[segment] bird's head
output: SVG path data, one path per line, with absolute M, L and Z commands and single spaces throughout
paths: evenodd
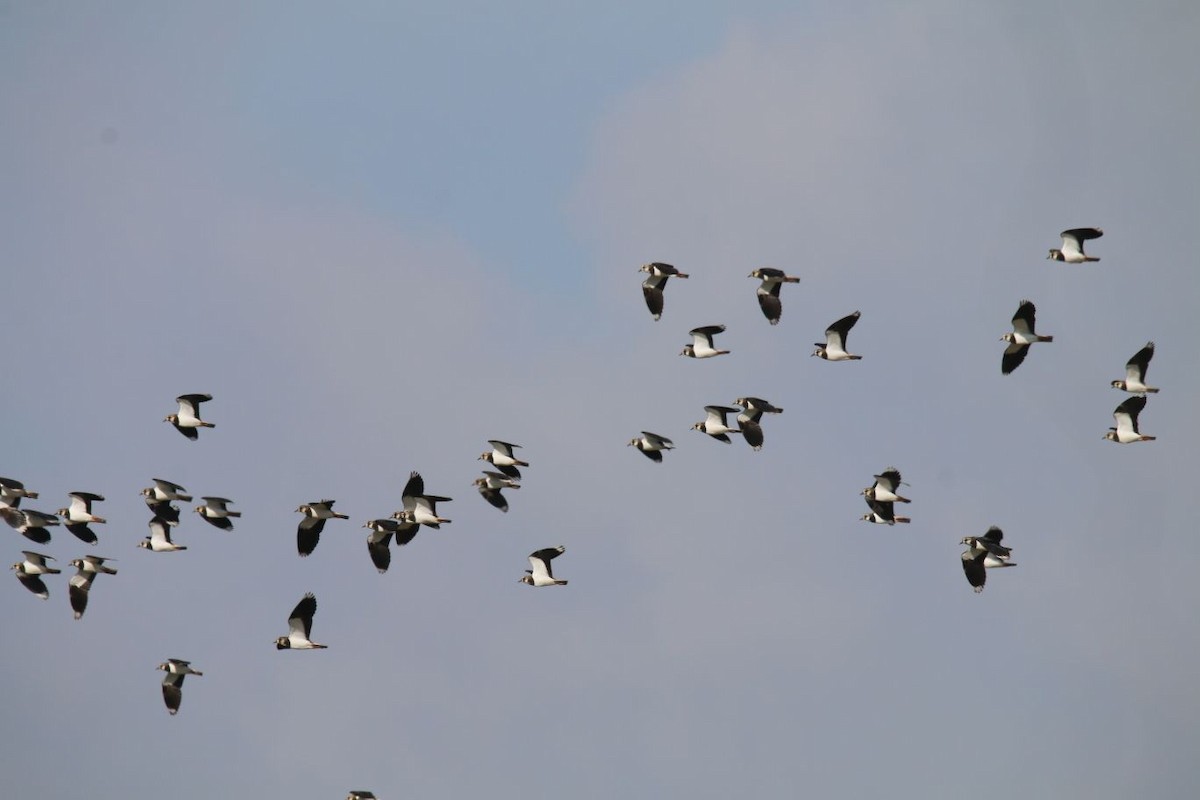
M 1013 332 L 1007 332 L 1000 337 L 999 341 L 1002 341 L 1012 343 L 1015 338 Z
M 823 358 L 827 358 L 826 348 L 825 345 L 818 343 L 815 344 L 816 349 L 809 356 L 817 356 Z
M 1063 252 L 1059 249 L 1049 249 L 1047 259 L 1052 260 L 1056 260 L 1060 261 L 1063 260 Z
M 690 429 L 704 432 L 705 428 L 705 422 L 696 422 Z
M 1115 430 L 1110 430 L 1101 438 L 1111 441 L 1117 441 L 1117 435 Z
M 168 663 L 164 662 L 159 664 L 155 669 L 158 670 L 169 671 L 170 667 Z
M 1119 389 L 1124 389 L 1126 385 L 1124 381 L 1118 380 L 1113 380 L 1111 383 L 1111 387 Z
M 163 418 L 163 422 L 169 422 L 173 424 L 178 422 L 178 416 L 175 414 L 171 414 Z
M 147 549 L 151 548 L 151 543 L 149 538 L 147 538 L 137 543 L 137 547 Z
M 282 636 L 275 639 L 275 645 L 278 650 L 286 649 L 290 649 L 290 643 L 287 637 Z
M 680 355 L 694 357 L 694 345 L 688 344 L 681 350 Z
M 533 585 L 534 582 L 531 574 L 526 574 L 521 577 L 518 582 L 525 584 Z
M 64 507 L 65 508 L 61 508 L 55 512 L 58 516 L 67 517 L 69 514 L 69 509 Z

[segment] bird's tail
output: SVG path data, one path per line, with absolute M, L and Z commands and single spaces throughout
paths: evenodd
M 199 423 L 201 427 L 211 428 L 215 428 L 215 424 L 210 422 L 202 421 Z
M 679 272 L 681 273 L 676 273 L 673 277 L 681 278 L 685 279 L 689 278 L 689 274 L 683 273 Z
M 567 585 L 569 581 L 565 580 L 560 580 L 556 579 L 554 585 Z
M 1084 262 L 1097 262 L 1101 259 L 1098 257 L 1085 256 Z
M 1146 387 L 1145 390 L 1146 393 L 1157 393 L 1161 390 L 1160 389 L 1156 387 Z
M 902 523 L 904 524 L 911 523 L 911 518 L 900 516 L 894 516 L 894 521 L 897 523 Z
M 349 519 L 349 516 L 341 513 L 334 512 L 334 518 L 341 519 Z
M 227 516 L 235 518 L 239 518 L 242 516 L 242 512 L 238 511 L 226 511 Z
M 1054 336 L 1050 335 L 1046 336 L 1040 335 L 1037 337 L 1037 341 L 1042 342 L 1054 342 Z
M 1145 435 L 1141 435 L 1141 441 L 1152 441 L 1156 440 L 1157 436 Z
M 800 283 L 800 278 L 796 276 L 785 276 L 781 281 L 788 283 Z

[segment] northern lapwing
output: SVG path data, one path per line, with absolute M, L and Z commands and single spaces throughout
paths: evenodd
M 483 471 L 484 477 L 474 479 L 473 484 L 488 503 L 504 512 L 508 511 L 508 503 L 501 491 L 506 488 L 519 489 L 521 483 L 497 471 Z
M 186 545 L 178 545 L 171 540 L 169 524 L 163 519 L 156 517 L 150 520 L 148 524 L 150 535 L 138 543 L 139 548 L 148 549 L 154 552 L 169 552 L 180 551 L 188 549 Z
M 186 675 L 203 676 L 202 672 L 194 669 L 190 666 L 190 662 L 178 659 L 171 658 L 155 667 L 166 672 L 162 682 L 162 691 L 164 702 L 170 714 L 176 715 L 180 707 L 182 696 L 181 688 Z
M 193 497 L 186 492 L 183 486 L 164 479 L 153 478 L 154 486 L 142 489 L 141 492 L 148 505 L 154 503 L 175 501 L 186 502 L 192 501 Z
M 1001 529 L 992 525 L 984 536 L 977 537 L 967 536 L 960 539 L 960 544 L 968 545 L 968 549 L 961 553 L 961 561 L 965 576 L 976 593 L 982 592 L 986 579 L 986 569 L 1015 566 L 1015 562 L 1010 562 L 1011 548 L 1001 545 L 1003 535 Z
M 646 304 L 655 321 L 660 319 L 663 309 L 663 293 L 669 278 L 673 277 L 687 279 L 689 275 L 681 272 L 672 265 L 660 262 L 651 262 L 640 267 L 639 272 L 648 273 L 648 277 L 642 282 L 643 295 Z
M 351 790 L 346 800 L 376 800 L 376 796 L 370 791 L 356 790 Z
M 726 325 L 712 325 L 695 328 L 688 332 L 693 338 L 692 343 L 685 345 L 680 354 L 691 358 L 704 359 L 730 353 L 732 351 L 715 348 L 713 340 L 715 336 L 726 329 Z
M 1158 393 L 1160 388 L 1148 386 L 1145 382 L 1147 370 L 1155 350 L 1155 343 L 1151 340 L 1126 363 L 1126 380 L 1115 380 L 1111 382 L 1111 387 L 1135 394 Z
M 760 398 L 750 397 L 739 397 L 733 402 L 743 408 L 736 418 L 744 440 L 756 451 L 761 450 L 764 440 L 761 425 L 761 418 L 764 413 L 778 414 L 782 413 L 783 409 L 775 406 L 769 402 Z
M 1035 334 L 1035 320 L 1036 308 L 1030 300 L 1022 300 L 1012 319 L 1013 331 L 1004 334 L 1000 340 L 1008 343 L 1002 357 L 1002 374 L 1010 374 L 1023 362 L 1031 344 L 1038 342 L 1052 342 L 1055 337 Z
M 234 501 L 222 497 L 209 496 L 200 498 L 205 502 L 192 508 L 195 512 L 200 514 L 203 519 L 217 528 L 228 531 L 233 529 L 232 518 L 241 517 L 241 512 L 230 510 L 227 506 Z
M 889 501 L 882 501 L 866 498 L 871 511 L 862 517 L 862 520 L 878 524 L 893 525 L 897 523 L 910 523 L 912 518 L 901 516 L 895 516 L 893 503 Z
M 0 477 L 0 506 L 8 506 L 14 508 L 18 507 L 22 498 L 37 499 L 39 495 L 36 491 L 31 491 L 27 490 L 22 482 L 14 479 Z
M 310 649 L 326 649 L 326 645 L 313 642 L 310 638 L 313 617 L 317 608 L 317 604 L 314 594 L 310 592 L 306 594 L 293 610 L 288 618 L 289 634 L 276 638 L 275 643 L 278 650 L 287 649 L 305 650 Z
M 515 456 L 514 451 L 522 446 L 498 440 L 488 440 L 493 450 L 482 453 L 477 460 L 482 460 L 490 463 L 507 476 L 517 480 L 521 480 L 520 466 L 529 467 L 528 463 Z
M 1138 426 L 1138 416 L 1145 406 L 1148 398 L 1144 395 L 1136 395 L 1125 400 L 1115 409 L 1113 415 L 1117 426 L 1109 429 L 1103 438 L 1120 444 L 1155 440 L 1156 436 L 1145 435 L 1140 433 Z
M 531 570 L 526 570 L 526 575 L 522 576 L 519 582 L 538 587 L 556 585 L 567 585 L 568 581 L 554 578 L 552 572 L 551 561 L 566 551 L 564 546 L 560 546 L 537 550 L 528 556 Z
M 1070 263 L 1098 262 L 1100 258 L 1088 256 L 1084 252 L 1084 241 L 1098 238 L 1103 235 L 1103 230 L 1095 228 L 1077 228 L 1062 231 L 1060 235 L 1062 240 L 1061 248 L 1049 250 L 1048 259 Z
M 51 535 L 47 528 L 53 526 L 58 526 L 60 522 L 57 516 L 30 509 L 22 509 L 9 506 L 0 506 L 0 518 L 27 538 L 39 544 L 48 544 L 51 540 Z
M 849 332 L 857 322 L 861 315 L 861 311 L 856 311 L 832 323 L 825 331 L 826 340 L 824 344 L 815 342 L 816 349 L 811 355 L 830 361 L 860 360 L 863 356 L 849 353 L 846 349 L 846 344 Z
M 145 497 L 145 502 L 150 511 L 152 516 L 162 520 L 171 526 L 178 526 L 180 519 L 180 509 L 169 501 L 161 501 L 153 499 L 153 497 Z
M 69 579 L 68 584 L 69 600 L 76 620 L 81 619 L 85 612 L 88 604 L 89 591 L 96 576 L 101 573 L 106 574 L 116 575 L 118 570 L 107 566 L 105 562 L 114 559 L 91 555 L 69 561 L 70 566 L 76 567 L 76 574 Z
M 212 401 L 212 394 L 195 393 L 182 395 L 175 399 L 179 405 L 177 413 L 166 416 L 163 421 L 169 422 L 183 435 L 187 438 L 194 441 L 198 439 L 198 429 L 202 427 L 209 428 L 216 427 L 213 423 L 205 421 L 200 418 L 200 406 L 203 402 Z
M 361 526 L 370 530 L 367 539 L 368 555 L 380 574 L 386 573 L 390 565 L 391 559 L 391 553 L 390 546 L 392 539 L 401 523 L 392 519 L 374 519 L 366 522 Z
M 704 407 L 706 414 L 705 420 L 694 424 L 691 429 L 700 431 L 717 440 L 726 443 L 731 443 L 728 433 L 740 433 L 739 429 L 730 426 L 728 422 L 728 414 L 738 414 L 738 409 L 726 406 L 711 405 Z
M 306 557 L 314 551 L 319 542 L 320 535 L 327 519 L 349 519 L 348 515 L 333 511 L 332 507 L 336 501 L 329 499 L 322 500 L 301 505 L 294 511 L 304 514 L 304 518 L 299 523 L 297 531 L 297 546 L 300 557 Z
M 105 519 L 92 513 L 92 504 L 96 502 L 104 502 L 104 497 L 100 495 L 86 492 L 72 492 L 67 495 L 73 499 L 70 506 L 59 509 L 57 513 L 63 519 L 67 530 L 85 543 L 95 545 L 98 541 L 96 534 L 88 527 L 88 523 L 102 524 L 107 523 Z
M 862 494 L 869 499 L 885 502 L 896 502 L 909 503 L 911 500 L 898 494 L 899 486 L 904 483 L 901 479 L 901 473 L 894 467 L 888 467 L 878 475 L 874 475 L 875 481 L 873 485 L 862 490 Z
M 48 590 L 40 576 L 47 574 L 60 574 L 61 570 L 47 565 L 46 560 L 56 560 L 52 557 L 32 551 L 22 551 L 25 560 L 13 564 L 11 568 L 22 585 L 41 599 L 47 599 L 49 595 Z
M 780 292 L 783 283 L 799 283 L 801 278 L 787 275 L 781 270 L 773 268 L 757 268 L 747 276 L 761 280 L 761 284 L 756 291 L 758 302 L 763 313 L 771 325 L 777 325 L 780 319 L 782 311 Z
M 423 479 L 417 471 L 411 471 L 409 479 L 402 492 L 403 509 L 394 513 L 392 518 L 408 523 L 419 523 L 438 530 L 443 523 L 451 523 L 450 519 L 442 518 L 437 514 L 436 507 L 437 502 L 451 502 L 452 498 L 425 494 Z
M 642 435 L 631 440 L 627 446 L 634 446 L 643 454 L 651 460 L 657 463 L 662 463 L 663 459 L 662 452 L 676 447 L 670 439 L 648 431 L 642 431 Z

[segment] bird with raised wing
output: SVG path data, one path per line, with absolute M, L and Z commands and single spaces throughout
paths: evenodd
M 170 552 L 186 550 L 188 546 L 175 544 L 171 539 L 169 523 L 158 517 L 154 517 L 149 522 L 150 535 L 138 543 L 139 548 L 148 549 L 154 552 Z
M 1103 438 L 1107 440 L 1123 444 L 1144 441 L 1154 441 L 1157 437 L 1140 433 L 1138 425 L 1138 416 L 1144 408 L 1147 402 L 1146 395 L 1136 395 L 1125 400 L 1115 409 L 1113 414 L 1116 426 L 1109 429 Z
M 1111 387 L 1136 394 L 1158 393 L 1160 388 L 1148 386 L 1145 382 L 1149 364 L 1155 352 L 1155 343 L 1151 340 L 1126 363 L 1126 380 L 1112 380 Z
M 537 587 L 556 585 L 567 585 L 568 581 L 554 578 L 552 571 L 551 562 L 565 551 L 565 545 L 537 550 L 528 556 L 531 569 L 518 581 Z
M 703 359 L 731 353 L 729 350 L 719 349 L 714 346 L 714 337 L 726 329 L 726 325 L 710 325 L 692 329 L 689 333 L 693 338 L 692 343 L 685 345 L 680 354 L 692 358 Z
M 898 494 L 898 489 L 901 484 L 907 485 L 901 479 L 900 472 L 894 467 L 887 467 L 882 473 L 873 476 L 876 482 L 871 486 L 863 489 L 862 494 L 869 499 L 885 502 L 895 502 L 910 503 L 909 499 Z
M 53 526 L 58 526 L 60 522 L 57 516 L 30 509 L 22 509 L 9 506 L 0 506 L 0 516 L 8 525 L 16 530 L 22 535 L 38 544 L 48 544 L 51 540 L 51 535 L 47 528 Z
M 27 490 L 22 482 L 14 479 L 0 477 L 0 506 L 5 506 L 17 508 L 23 498 L 37 499 L 39 495 L 36 491 Z
M 88 523 L 101 524 L 107 523 L 105 519 L 92 513 L 92 504 L 96 502 L 104 502 L 104 497 L 100 495 L 86 492 L 72 492 L 67 495 L 73 499 L 70 506 L 59 509 L 57 513 L 64 521 L 66 529 L 82 541 L 94 545 L 99 541 L 97 535 L 88 527 Z
M 514 450 L 522 446 L 498 440 L 488 440 L 493 450 L 482 453 L 477 460 L 482 460 L 490 463 L 506 476 L 518 480 L 522 479 L 518 467 L 529 467 L 528 462 L 521 460 L 515 455 Z
M 1100 258 L 1088 256 L 1084 252 L 1084 241 L 1098 238 L 1103 235 L 1103 230 L 1096 228 L 1077 228 L 1062 231 L 1060 235 L 1062 242 L 1061 248 L 1049 250 L 1048 259 L 1070 263 L 1098 262 Z
M 194 441 L 198 439 L 198 429 L 202 427 L 207 428 L 215 428 L 214 423 L 205 421 L 200 418 L 200 404 L 212 400 L 212 394 L 193 393 L 179 396 L 175 399 L 179 406 L 177 413 L 166 416 L 163 421 L 169 422 L 183 435 L 187 438 Z
M 738 409 L 726 406 L 710 405 L 704 407 L 706 418 L 702 421 L 696 423 L 692 426 L 692 430 L 698 430 L 719 441 L 729 444 L 731 441 L 728 434 L 742 433 L 739 429 L 728 425 L 728 415 L 738 413 Z
M 276 638 L 275 643 L 278 650 L 287 649 L 305 650 L 312 649 L 326 649 L 326 645 L 313 642 L 310 638 L 313 617 L 317 608 L 317 604 L 314 594 L 310 592 L 306 594 L 293 610 L 288 618 L 289 634 Z
M 832 323 L 825 331 L 826 343 L 815 343 L 816 349 L 811 355 L 830 361 L 860 360 L 863 356 L 850 353 L 846 350 L 846 344 L 849 332 L 857 322 L 861 315 L 861 311 L 856 311 Z
M 402 492 L 403 509 L 392 514 L 392 518 L 408 523 L 419 523 L 438 530 L 443 523 L 451 523 L 450 519 L 442 518 L 437 514 L 436 507 L 437 502 L 451 502 L 453 498 L 425 494 L 423 479 L 417 471 L 411 471 L 409 479 Z

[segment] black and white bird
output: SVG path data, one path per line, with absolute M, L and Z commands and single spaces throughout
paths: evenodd
M 1145 406 L 1148 398 L 1144 395 L 1136 395 L 1125 400 L 1115 409 L 1113 415 L 1117 426 L 1112 428 L 1104 435 L 1104 439 L 1124 444 L 1142 441 L 1153 441 L 1158 437 L 1141 434 L 1138 427 L 1138 416 Z
M 16 530 L 22 535 L 38 544 L 48 544 L 51 540 L 51 534 L 46 528 L 60 524 L 58 516 L 30 509 L 22 509 L 9 506 L 0 506 L 0 516 L 8 525 Z
M 349 519 L 348 515 L 343 514 L 333 511 L 332 507 L 336 500 L 323 499 L 317 502 L 303 504 L 294 511 L 304 514 L 304 518 L 299 523 L 297 533 L 297 546 L 300 557 L 306 557 L 314 551 L 319 542 L 320 535 L 327 519 Z
M 673 277 L 687 279 L 689 275 L 678 270 L 672 265 L 660 262 L 651 262 L 640 267 L 639 272 L 648 273 L 648 277 L 642 282 L 643 295 L 646 304 L 655 321 L 660 319 L 663 309 L 663 293 L 669 278 Z
M 88 523 L 102 524 L 107 523 L 105 519 L 92 513 L 92 504 L 96 502 L 104 502 L 104 497 L 100 495 L 86 492 L 72 492 L 67 495 L 73 499 L 70 506 L 59 509 L 57 513 L 64 521 L 66 529 L 85 543 L 95 545 L 98 541 L 96 534 L 88 527 Z
M 631 440 L 627 446 L 633 446 L 651 460 L 657 463 L 662 463 L 663 459 L 662 452 L 676 447 L 670 439 L 648 431 L 642 431 L 642 435 Z
M 60 574 L 61 570 L 47 565 L 45 560 L 56 560 L 52 557 L 32 551 L 22 551 L 25 560 L 13 564 L 11 568 L 22 585 L 41 599 L 47 599 L 49 595 L 48 590 L 40 576 L 46 574 Z
M 176 715 L 180 707 L 182 696 L 181 688 L 186 675 L 203 676 L 202 672 L 194 669 L 190 666 L 190 662 L 178 659 L 171 658 L 155 668 L 167 672 L 162 682 L 162 693 L 165 704 L 170 714 Z
M 758 268 L 751 272 L 747 277 L 760 279 L 761 283 L 756 291 L 757 297 L 761 310 L 772 326 L 778 324 L 782 311 L 780 292 L 783 283 L 799 283 L 801 278 L 787 275 L 782 270 L 771 268 Z
M 154 486 L 145 488 L 140 491 L 148 504 L 174 501 L 187 502 L 192 501 L 193 497 L 187 493 L 183 486 L 164 479 L 153 478 Z
M 0 506 L 6 506 L 17 509 L 22 498 L 37 499 L 39 495 L 34 491 L 27 490 L 22 482 L 14 479 L 0 477 Z
M 498 440 L 488 440 L 493 450 L 482 453 L 477 460 L 482 460 L 490 463 L 507 476 L 517 480 L 521 480 L 520 466 L 529 467 L 528 463 L 516 457 L 514 451 L 522 446 Z
M 386 572 L 390 565 L 391 559 L 390 544 L 394 536 L 396 546 L 405 546 L 414 539 L 421 526 L 417 523 L 405 522 L 394 519 L 372 519 L 362 526 L 371 530 L 367 539 L 368 553 L 373 563 L 381 574 Z
M 184 394 L 175 399 L 179 406 L 177 413 L 166 416 L 163 421 L 172 423 L 177 430 L 187 438 L 194 441 L 198 439 L 198 429 L 202 427 L 209 428 L 216 427 L 212 422 L 203 421 L 200 417 L 200 406 L 203 402 L 212 401 L 212 394 Z
M 326 649 L 326 645 L 313 642 L 310 638 L 313 617 L 317 608 L 317 604 L 314 594 L 310 592 L 306 594 L 293 610 L 288 618 L 289 634 L 276 638 L 275 643 L 278 650 L 289 649 L 305 650 L 310 649 Z
M 715 348 L 713 340 L 715 336 L 726 329 L 726 325 L 710 325 L 692 329 L 689 333 L 693 338 L 693 342 L 684 346 L 680 354 L 693 358 L 704 359 L 730 353 L 732 351 Z
M 764 413 L 780 414 L 783 410 L 760 398 L 750 397 L 738 397 L 733 403 L 743 408 L 736 418 L 741 432 L 745 441 L 756 451 L 761 450 L 764 440 L 761 425 L 761 418 Z
M 1155 350 L 1155 343 L 1151 340 L 1126 363 L 1126 380 L 1115 380 L 1111 382 L 1111 387 L 1135 394 L 1158 393 L 1160 388 L 1148 386 L 1145 382 L 1147 370 Z
M 726 443 L 731 443 L 728 433 L 740 433 L 739 429 L 730 426 L 728 422 L 728 414 L 738 414 L 738 409 L 726 406 L 710 405 L 704 407 L 706 414 L 705 420 L 694 424 L 691 429 L 700 431 L 717 440 Z
M 1098 262 L 1100 258 L 1088 256 L 1084 252 L 1084 241 L 1098 238 L 1103 235 L 1103 230 L 1095 228 L 1077 228 L 1061 231 L 1062 244 L 1060 249 L 1050 249 L 1047 259 L 1072 263 Z
M 763 412 L 757 409 L 751 408 L 740 411 L 736 419 L 740 432 L 747 443 L 755 452 L 762 449 L 764 442 L 764 437 L 760 422 Z
M 508 512 L 508 503 L 501 491 L 506 488 L 519 489 L 521 483 L 497 471 L 483 471 L 484 477 L 474 479 L 473 484 L 488 503 L 504 512 Z
M 178 526 L 180 519 L 180 509 L 169 501 L 159 501 L 155 500 L 151 497 L 145 497 L 146 506 L 150 509 L 152 516 L 160 519 L 171 526 Z
M 139 548 L 148 549 L 154 552 L 170 552 L 186 550 L 187 546 L 175 544 L 171 539 L 169 523 L 158 517 L 150 519 L 148 526 L 151 534 L 137 544 Z
M 825 343 L 815 343 L 816 349 L 811 355 L 830 361 L 860 360 L 863 356 L 849 353 L 846 349 L 846 344 L 849 332 L 857 322 L 861 315 L 861 311 L 856 311 L 851 314 L 839 319 L 827 328 L 825 332 L 826 339 Z
M 195 512 L 200 514 L 202 518 L 217 528 L 227 531 L 232 530 L 233 526 L 231 518 L 241 517 L 241 512 L 228 509 L 228 505 L 233 502 L 227 498 L 210 496 L 200 498 L 205 502 L 192 508 Z
M 356 790 L 351 790 L 346 800 L 376 800 L 376 796 L 370 791 Z
M 96 576 L 101 573 L 116 575 L 118 570 L 107 566 L 105 562 L 114 559 L 91 555 L 69 561 L 70 566 L 76 567 L 76 574 L 68 580 L 68 589 L 70 604 L 74 612 L 74 619 L 79 620 L 83 616 L 88 604 L 89 591 Z
M 453 498 L 425 494 L 423 479 L 417 471 L 411 471 L 409 479 L 402 492 L 403 509 L 392 514 L 392 518 L 403 522 L 423 524 L 434 529 L 438 529 L 442 523 L 451 523 L 450 519 L 442 518 L 437 514 L 436 507 L 437 502 L 451 502 Z
M 1015 562 L 1010 562 L 1011 548 L 1001 545 L 1003 533 L 997 526 L 991 526 L 985 535 L 978 537 L 967 536 L 961 539 L 960 544 L 968 545 L 968 549 L 961 554 L 961 561 L 966 578 L 976 593 L 982 592 L 986 579 L 986 569 L 1015 566 Z
M 897 523 L 910 523 L 912 518 L 894 515 L 894 502 L 866 498 L 871 511 L 862 517 L 863 520 L 878 524 L 893 525 Z
M 911 500 L 898 494 L 899 486 L 904 483 L 901 479 L 901 473 L 894 467 L 887 467 L 882 473 L 873 476 L 876 482 L 871 486 L 863 489 L 862 494 L 870 500 L 876 500 L 884 502 L 896 502 L 909 503 Z
M 554 578 L 552 572 L 551 561 L 566 551 L 564 546 L 559 546 L 537 550 L 528 556 L 531 567 L 519 582 L 538 587 L 556 585 L 567 585 L 568 581 Z
M 1012 319 L 1013 331 L 1004 334 L 1000 340 L 1008 343 L 1002 357 L 1002 374 L 1010 374 L 1023 362 L 1031 344 L 1038 342 L 1052 342 L 1055 337 L 1035 334 L 1035 320 L 1036 308 L 1030 300 L 1022 300 Z

